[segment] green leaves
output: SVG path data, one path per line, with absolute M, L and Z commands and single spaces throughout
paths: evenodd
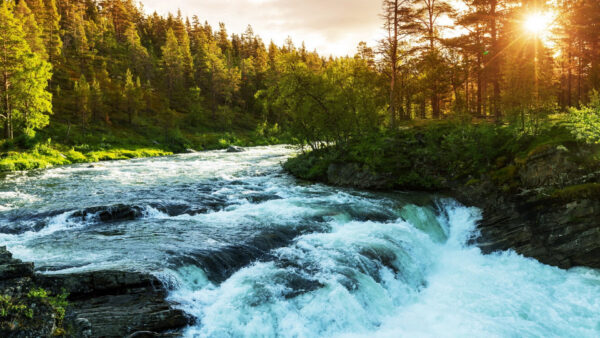
M 596 91 L 594 91 L 589 105 L 581 108 L 582 109 L 572 108 L 569 111 L 567 126 L 573 135 L 579 140 L 591 144 L 600 144 L 600 94 Z

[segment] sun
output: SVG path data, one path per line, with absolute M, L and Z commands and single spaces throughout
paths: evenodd
M 527 32 L 537 35 L 542 35 L 546 33 L 549 29 L 554 19 L 553 13 L 549 12 L 536 12 L 528 14 L 525 18 L 524 23 L 524 27 Z

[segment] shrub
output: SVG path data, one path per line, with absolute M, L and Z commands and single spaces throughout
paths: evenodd
M 574 136 L 579 140 L 591 144 L 600 144 L 600 94 L 596 91 L 594 91 L 590 104 L 580 109 L 572 108 L 569 111 L 569 115 L 567 125 Z

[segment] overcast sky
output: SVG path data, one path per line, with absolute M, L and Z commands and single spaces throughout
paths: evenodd
M 219 22 L 225 23 L 229 33 L 243 33 L 249 23 L 257 34 L 268 44 L 271 39 L 280 45 L 289 35 L 298 47 L 303 40 L 309 50 L 317 49 L 322 55 L 332 54 L 337 56 L 354 55 L 359 41 L 367 41 L 372 47 L 382 35 L 380 14 L 381 5 L 379 0 L 141 0 L 147 13 L 156 11 L 160 14 L 176 13 L 179 8 L 184 16 L 198 15 L 201 21 L 207 20 L 213 27 L 218 27 Z

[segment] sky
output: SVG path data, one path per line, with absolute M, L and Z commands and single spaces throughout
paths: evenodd
M 197 15 L 203 23 L 206 19 L 213 27 L 218 27 L 219 22 L 224 22 L 229 33 L 243 34 L 249 24 L 253 27 L 255 34 L 260 35 L 267 45 L 271 39 L 280 46 L 289 35 L 298 47 L 303 41 L 309 50 L 317 50 L 322 55 L 342 56 L 355 54 L 359 41 L 365 41 L 373 47 L 383 35 L 381 14 L 381 2 L 377 0 L 166 0 L 141 0 L 145 10 L 149 14 L 156 11 L 160 14 L 175 13 L 181 8 L 183 17 Z

